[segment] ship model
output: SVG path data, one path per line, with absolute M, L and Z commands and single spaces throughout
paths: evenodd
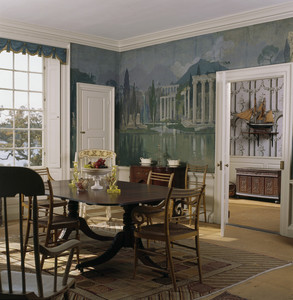
M 253 129 L 256 130 L 264 130 L 271 129 L 274 124 L 274 119 L 273 115 L 272 110 L 270 110 L 266 112 L 266 108 L 265 106 L 266 102 L 265 97 L 261 102 L 258 108 L 256 105 L 256 98 L 254 102 L 254 107 L 247 110 L 243 112 L 237 114 L 237 117 L 246 121 L 248 126 Z

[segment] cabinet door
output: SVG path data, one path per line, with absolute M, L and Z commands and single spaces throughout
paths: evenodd
M 237 192 L 242 193 L 251 194 L 251 176 L 246 176 L 238 175 L 237 178 Z
M 152 170 L 152 167 L 140 166 L 131 166 L 130 171 L 130 182 L 142 183 L 146 183 L 147 181 L 149 171 Z
M 264 177 L 258 176 L 252 176 L 251 179 L 251 193 L 254 195 L 264 195 L 264 179 L 265 181 Z
M 279 189 L 278 182 L 279 184 L 278 178 L 271 177 L 267 177 L 266 179 L 265 177 L 265 195 L 270 196 L 279 196 Z

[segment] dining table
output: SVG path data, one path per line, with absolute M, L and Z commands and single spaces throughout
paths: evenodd
M 113 240 L 110 246 L 103 254 L 96 257 L 77 264 L 76 268 L 83 272 L 84 268 L 101 264 L 113 258 L 119 251 L 123 247 L 134 247 L 134 224 L 132 220 L 131 213 L 134 208 L 141 204 L 154 203 L 154 202 L 164 200 L 167 196 L 169 188 L 165 186 L 155 185 L 122 181 L 118 181 L 117 183 L 120 193 L 108 193 L 106 188 L 99 190 L 89 188 L 83 191 L 78 191 L 76 187 L 72 187 L 69 180 L 62 180 L 58 181 L 52 181 L 53 193 L 54 197 L 68 200 L 68 216 L 78 218 L 80 222 L 80 230 L 87 236 L 96 240 L 105 241 Z M 79 216 L 79 203 L 85 203 L 89 205 L 112 206 L 120 206 L 124 209 L 123 218 L 123 229 L 115 235 L 115 237 L 106 236 L 95 232 L 89 227 L 85 219 Z M 143 255 L 138 258 L 145 264 L 152 265 L 156 264 L 146 255 Z M 62 238 L 68 238 L 70 231 L 64 231 Z M 143 244 L 140 239 L 137 246 L 143 248 Z

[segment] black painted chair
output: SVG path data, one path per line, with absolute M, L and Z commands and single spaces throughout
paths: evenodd
M 80 242 L 76 238 L 66 242 L 59 246 L 49 248 L 41 245 L 39 241 L 38 210 L 38 197 L 45 194 L 44 184 L 41 176 L 31 169 L 20 167 L 2 167 L 0 169 L 0 197 L 3 198 L 5 254 L 6 258 L 6 262 L 0 265 L 0 299 L 51 299 L 61 295 L 67 295 L 70 288 L 74 287 L 75 281 L 73 278 L 69 278 L 69 273 L 74 252 Z M 34 248 L 34 265 L 25 263 L 23 231 L 22 200 L 23 196 L 32 197 L 33 226 L 34 236 L 33 240 Z M 9 211 L 11 207 L 10 203 L 14 204 L 17 201 L 18 210 L 19 234 L 15 235 L 9 234 L 10 227 L 9 216 Z M 42 273 L 40 256 L 43 255 L 54 257 L 55 262 L 53 274 L 46 273 Z M 63 255 L 69 251 L 69 253 L 65 269 L 61 274 L 57 274 L 58 262 L 58 256 Z M 20 262 L 15 260 L 16 254 L 16 246 L 19 250 Z

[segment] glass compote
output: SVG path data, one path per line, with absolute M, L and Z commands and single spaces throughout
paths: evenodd
M 100 183 L 101 177 L 102 177 L 108 173 L 111 172 L 111 168 L 83 168 L 83 172 L 87 173 L 87 174 L 93 178 L 94 182 L 95 182 L 93 186 L 91 186 L 91 189 L 103 189 L 103 187 Z

